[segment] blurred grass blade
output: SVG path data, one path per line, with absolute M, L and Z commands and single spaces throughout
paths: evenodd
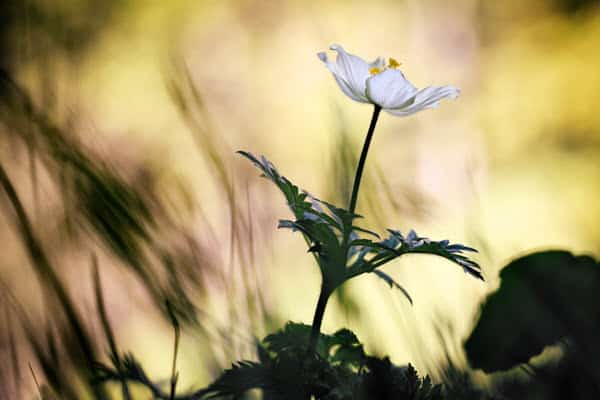
M 29 220 L 15 189 L 2 164 L 0 164 L 0 183 L 12 206 L 16 216 L 17 228 L 30 258 L 35 271 L 42 285 L 51 289 L 58 300 L 74 334 L 87 366 L 85 373 L 87 380 L 96 399 L 106 399 L 107 395 L 102 388 L 94 384 L 94 364 L 96 360 L 95 349 L 76 309 L 67 291 L 45 253 L 34 233 Z

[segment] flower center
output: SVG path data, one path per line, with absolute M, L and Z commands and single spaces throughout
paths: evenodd
M 388 64 L 387 67 L 380 68 L 378 67 L 373 67 L 369 69 L 369 73 L 372 75 L 376 75 L 382 72 L 387 69 L 394 69 L 398 68 L 401 64 L 396 60 L 395 59 L 390 57 L 388 60 Z
M 388 68 L 396 69 L 397 68 L 402 64 L 398 62 L 398 61 L 393 58 L 390 57 L 389 60 Z

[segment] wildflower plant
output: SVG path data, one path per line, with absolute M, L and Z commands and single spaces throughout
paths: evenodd
M 477 250 L 461 244 L 452 244 L 447 240 L 436 241 L 420 236 L 412 229 L 405 236 L 400 230 L 388 229 L 386 237 L 382 238 L 379 234 L 360 227 L 357 222 L 361 217 L 356 211 L 361 179 L 369 148 L 381 109 L 397 116 L 406 116 L 428 108 L 436 107 L 442 98 L 456 98 L 460 91 L 453 86 L 429 87 L 419 90 L 409 82 L 398 68 L 401 64 L 389 57 L 387 63 L 381 57 L 370 63 L 355 55 L 348 53 L 339 45 L 332 45 L 331 49 L 338 53 L 336 62 L 331 62 L 325 53 L 317 54 L 331 72 L 343 93 L 357 102 L 373 104 L 374 110 L 356 170 L 352 192 L 347 208 L 337 206 L 317 198 L 295 185 L 278 171 L 270 161 L 263 156 L 258 157 L 246 151 L 238 152 L 250 161 L 262 172 L 262 176 L 274 183 L 283 193 L 294 218 L 279 220 L 279 228 L 286 228 L 302 234 L 320 269 L 322 280 L 321 288 L 313 320 L 308 348 L 309 352 L 314 353 L 318 342 L 322 320 L 329 297 L 343 283 L 362 274 L 373 273 L 392 287 L 400 289 L 412 304 L 412 300 L 406 290 L 389 275 L 380 270 L 381 266 L 405 254 L 416 253 L 437 255 L 455 263 L 471 276 L 483 280 L 479 265 L 464 254 Z
M 15 137 L 27 146 L 36 214 L 37 213 L 38 164 L 59 190 L 65 211 L 68 239 L 84 250 L 82 231 L 104 245 L 104 252 L 129 267 L 172 325 L 174 336 L 169 379 L 154 379 L 134 354 L 120 349 L 100 281 L 102 265 L 91 246 L 90 260 L 97 321 L 91 324 L 89 308 L 75 296 L 59 266 L 60 260 L 45 245 L 39 218 L 32 218 L 6 165 L 8 160 L 0 159 L 0 208 L 12 222 L 42 289 L 44 322 L 41 326 L 0 275 L 0 303 L 4 309 L 0 335 L 5 352 L 0 354 L 4 362 L 0 378 L 0 398 L 21 398 L 27 385 L 23 375 L 22 345 L 27 346 L 28 367 L 41 399 L 112 399 L 119 385 L 123 400 L 145 397 L 162 400 L 257 399 L 249 390 L 258 389 L 263 400 L 337 400 L 410 399 L 414 400 L 558 398 L 600 399 L 600 359 L 598 294 L 600 290 L 600 264 L 596 258 L 555 250 L 532 253 L 514 260 L 501 271 L 499 288 L 485 299 L 477 324 L 464 345 L 470 367 L 490 372 L 512 370 L 509 375 L 492 377 L 484 389 L 477 384 L 469 370 L 454 365 L 446 348 L 447 361 L 438 367 L 440 384 L 419 375 L 411 365 L 396 366 L 386 357 L 368 356 L 357 336 L 346 327 L 327 334 L 319 332 L 329 297 L 345 281 L 370 272 L 412 300 L 407 291 L 379 267 L 408 253 L 432 254 L 449 260 L 477 279 L 483 279 L 479 265 L 466 255 L 477 250 L 445 240 L 434 241 L 410 231 L 388 229 L 383 236 L 363 228 L 356 211 L 363 169 L 381 110 L 400 117 L 438 106 L 441 100 L 458 98 L 459 90 L 452 86 L 431 86 L 418 90 L 402 73 L 399 62 L 391 58 L 368 62 L 333 44 L 337 59 L 331 62 L 325 52 L 317 54 L 344 94 L 355 101 L 373 105 L 373 113 L 359 160 L 347 206 L 332 205 L 299 188 L 279 172 L 267 158 L 239 151 L 282 191 L 293 215 L 280 221 L 278 226 L 302 234 L 321 271 L 322 283 L 312 325 L 290 322 L 256 343 L 256 359 L 236 362 L 206 387 L 179 389 L 177 363 L 182 330 L 191 327 L 208 339 L 214 329 L 228 346 L 235 339 L 223 328 L 205 318 L 209 313 L 197 309 L 186 291 L 189 282 L 197 289 L 206 289 L 194 266 L 199 246 L 192 242 L 186 250 L 163 244 L 164 233 L 172 235 L 174 224 L 156 192 L 145 184 L 154 181 L 151 169 L 141 163 L 135 168 L 144 175 L 141 181 L 127 179 L 79 141 L 70 126 L 55 121 L 53 101 L 38 106 L 37 96 L 19 84 L 9 72 L 0 68 L 0 130 L 15 149 Z M 206 109 L 187 71 L 178 67 L 167 85 L 173 100 L 189 127 L 198 135 L 200 146 L 220 175 L 219 183 L 227 196 L 232 223 L 244 216 L 235 204 L 232 185 L 206 120 Z M 552 356 L 534 357 L 551 345 L 562 353 L 559 359 Z M 51 85 L 42 85 L 41 98 L 52 99 Z M 235 326 L 238 315 L 252 320 L 254 315 L 235 312 L 228 327 Z M 202 347 L 202 357 L 210 357 L 211 347 Z M 186 229 L 175 231 L 189 241 Z M 223 347 L 226 359 L 234 353 L 235 345 L 230 352 Z M 216 357 L 206 363 L 214 371 Z M 242 231 L 232 224 L 232 232 L 239 236 Z M 93 333 L 99 326 L 105 340 Z M 105 357 L 99 344 L 104 342 Z
M 260 389 L 264 400 L 333 400 L 398 399 L 437 400 L 466 397 L 452 393 L 452 387 L 435 384 L 427 377 L 420 377 L 412 366 L 396 366 L 387 358 L 369 356 L 354 333 L 345 328 L 330 335 L 319 332 L 330 295 L 345 282 L 360 275 L 372 273 L 403 293 L 412 304 L 412 300 L 406 289 L 379 268 L 405 254 L 416 253 L 437 255 L 457 264 L 467 273 L 483 280 L 478 264 L 466 256 L 473 248 L 443 240 L 435 241 L 419 235 L 412 230 L 405 234 L 396 229 L 388 229 L 384 237 L 361 226 L 361 216 L 356 213 L 360 185 L 368 151 L 381 110 L 385 110 L 393 115 L 404 116 L 436 106 L 442 98 L 457 98 L 459 91 L 452 86 L 432 87 L 418 90 L 403 75 L 394 59 L 378 59 L 370 64 L 336 45 L 331 47 L 338 55 L 336 62 L 330 62 L 324 53 L 318 53 L 343 92 L 355 101 L 372 104 L 373 113 L 356 171 L 348 206 L 337 206 L 322 200 L 301 189 L 280 173 L 267 158 L 242 151 L 238 152 L 254 164 L 262 174 L 281 190 L 292 213 L 291 218 L 279 220 L 279 227 L 298 232 L 303 236 L 320 269 L 322 282 L 312 325 L 289 322 L 281 329 L 256 343 L 257 361 L 238 361 L 206 387 L 178 393 L 177 357 L 182 323 L 196 323 L 194 310 L 171 267 L 171 253 L 162 249 L 160 254 L 169 272 L 169 287 L 153 283 L 156 276 L 148 266 L 142 249 L 155 248 L 150 233 L 157 223 L 144 197 L 74 143 L 66 139 L 68 135 L 41 111 L 37 110 L 27 94 L 0 70 L 0 89 L 12 95 L 0 99 L 1 116 L 24 113 L 34 124 L 49 171 L 61 172 L 66 166 L 75 177 L 81 214 L 110 251 L 128 264 L 148 287 L 153 299 L 167 314 L 175 332 L 170 380 L 153 380 L 134 355 L 119 349 L 104 303 L 97 257 L 91 256 L 96 304 L 102 329 L 108 345 L 108 359 L 103 360 L 72 298 L 40 241 L 12 182 L 0 162 L 0 191 L 6 194 L 15 216 L 16 225 L 42 284 L 58 301 L 73 339 L 65 348 L 67 359 L 80 368 L 77 374 L 93 399 L 111 398 L 105 384 L 111 383 L 120 385 L 123 399 L 135 398 L 130 384 L 146 388 L 154 399 L 185 400 L 223 398 L 244 399 L 250 389 Z M 30 345 L 52 390 L 61 398 L 78 398 L 78 388 L 70 384 L 70 370 L 58 366 L 56 334 L 51 324 L 46 333 L 47 350 L 36 336 L 35 328 L 24 312 L 18 312 Z M 57 323 L 56 332 L 67 332 Z

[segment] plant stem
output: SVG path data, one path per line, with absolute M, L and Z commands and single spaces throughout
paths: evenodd
M 381 107 L 375 104 L 370 124 L 360 157 L 357 167 L 353 187 L 352 193 L 350 201 L 349 208 L 350 213 L 354 213 L 357 205 L 358 193 L 362 176 L 363 170 L 370 144 L 375 128 L 381 109 Z
M 375 105 L 367 134 L 357 167 L 349 208 L 350 213 L 355 213 L 360 183 L 368 151 L 381 109 L 379 105 Z M 320 333 L 320 330 L 327 303 L 332 290 L 326 282 L 323 281 L 313 320 L 309 344 L 309 353 L 314 354 Z M 343 241 L 346 242 L 347 238 L 346 236 Z
M 309 344 L 309 354 L 315 354 L 317 344 L 320 333 L 320 330 L 325 310 L 329 296 L 331 292 L 326 286 L 325 284 L 322 284 L 321 289 L 314 316 L 312 326 Z

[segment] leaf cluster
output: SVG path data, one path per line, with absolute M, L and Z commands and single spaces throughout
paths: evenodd
M 295 218 L 294 220 L 279 220 L 279 227 L 291 229 L 302 233 L 321 270 L 324 284 L 332 291 L 347 280 L 366 273 L 373 273 L 392 287 L 400 289 L 412 303 L 407 291 L 390 276 L 378 268 L 405 254 L 413 253 L 437 255 L 457 264 L 467 273 L 479 279 L 483 279 L 479 265 L 463 253 L 477 251 L 473 248 L 458 244 L 451 244 L 448 240 L 434 241 L 418 235 L 412 230 L 405 236 L 398 230 L 388 229 L 388 236 L 383 239 L 376 233 L 354 224 L 361 216 L 321 200 L 302 190 L 288 179 L 279 173 L 272 163 L 263 156 L 259 158 L 248 152 L 240 151 L 239 153 L 250 161 L 262 171 L 262 176 L 270 180 L 281 190 Z

